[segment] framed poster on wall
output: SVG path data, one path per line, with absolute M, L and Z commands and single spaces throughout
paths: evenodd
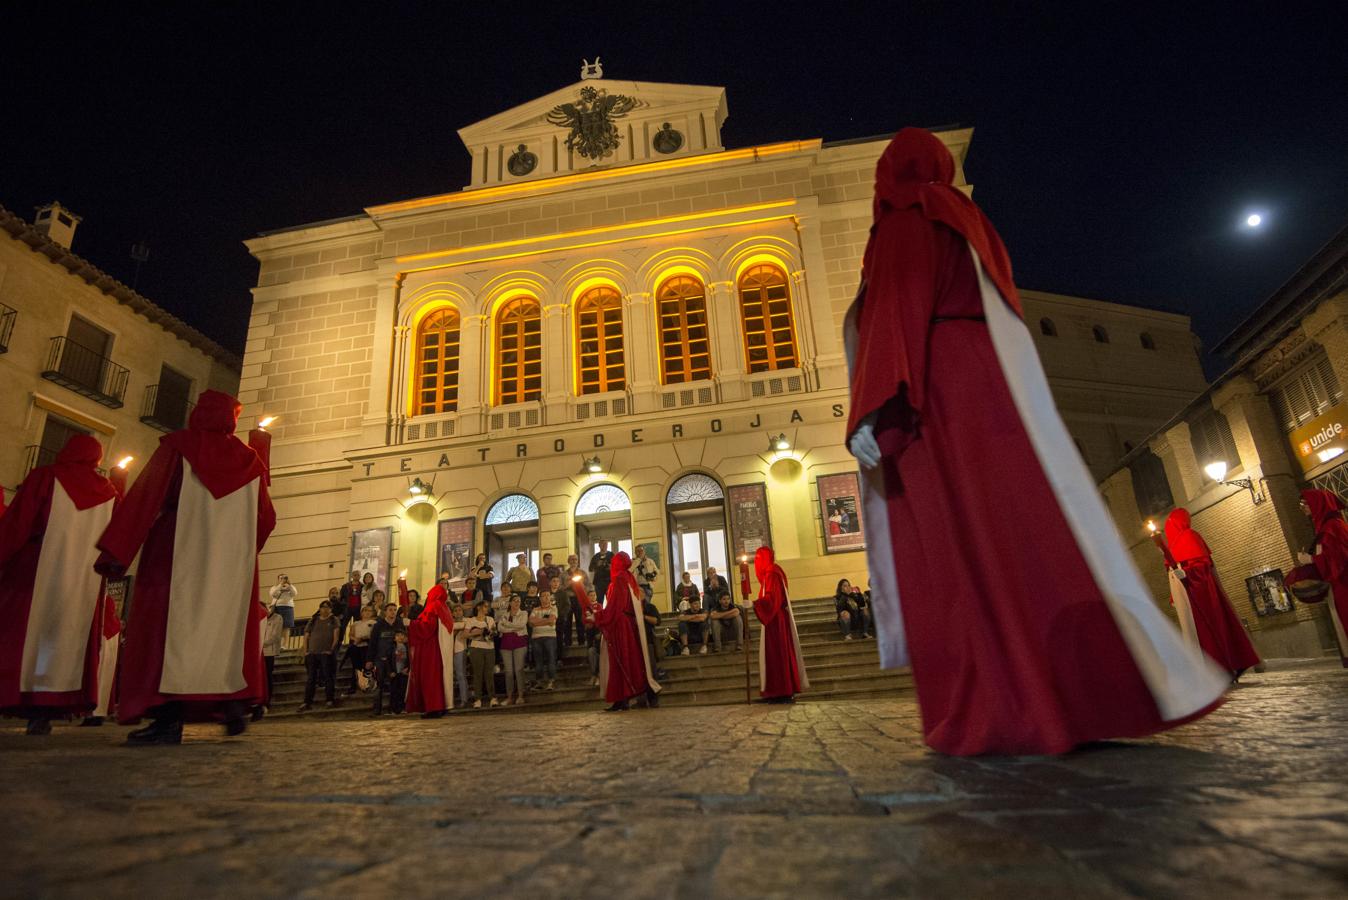
M 349 571 L 368 572 L 374 575 L 377 588 L 387 594 L 391 561 L 392 535 L 393 529 L 388 527 L 355 531 L 352 534 Z
M 731 528 L 733 557 L 737 561 L 742 555 L 752 557 L 759 547 L 771 545 L 771 532 L 768 514 L 765 483 L 758 483 L 729 486 L 726 491 Z
M 821 511 L 825 552 L 829 553 L 857 551 L 865 548 L 864 522 L 861 517 L 861 506 L 858 474 L 854 472 L 818 476 L 817 482 Z
M 465 587 L 468 570 L 474 558 L 474 534 L 475 520 L 472 516 L 439 521 L 438 526 L 438 568 L 437 575 L 442 572 L 448 572 L 450 577 L 450 588 L 460 593 Z

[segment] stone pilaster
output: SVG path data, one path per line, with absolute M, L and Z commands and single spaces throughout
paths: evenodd
M 456 427 L 456 435 L 481 433 L 483 429 L 483 414 L 490 401 L 491 373 L 487 371 L 491 357 L 487 343 L 491 336 L 487 326 L 488 316 L 484 314 L 471 314 L 462 316 L 460 328 L 459 409 Z
M 568 304 L 555 303 L 542 308 L 543 384 L 543 422 L 555 424 L 565 422 L 570 418 L 569 401 L 574 389 L 571 371 L 574 344 L 569 339 L 569 329 Z
M 741 340 L 738 300 L 733 281 L 718 281 L 707 284 L 707 304 L 711 359 L 713 379 L 718 383 L 722 402 L 732 402 L 747 397 L 747 386 L 745 382 L 746 366 Z
M 1134 490 L 1131 471 L 1126 468 L 1119 468 L 1101 483 L 1101 492 L 1105 498 L 1109 509 L 1119 531 L 1126 539 L 1134 537 L 1143 525 Z
M 370 366 L 370 375 L 365 417 L 362 423 L 364 442 L 369 446 L 385 444 L 390 440 L 390 430 L 396 418 L 396 411 L 390 408 L 390 380 L 398 350 L 397 332 L 395 328 L 403 276 L 398 272 L 380 278 L 377 288 L 373 345 Z
M 652 412 L 659 409 L 659 350 L 651 292 L 637 292 L 626 295 L 624 304 L 625 352 L 626 371 L 629 379 L 628 388 L 633 400 L 633 412 Z
M 1152 442 L 1151 449 L 1162 461 L 1176 507 L 1184 505 L 1203 491 L 1203 475 L 1193 449 L 1190 428 L 1187 422 L 1180 422 L 1166 432 L 1158 439 Z

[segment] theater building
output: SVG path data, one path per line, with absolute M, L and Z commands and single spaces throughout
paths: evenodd
M 472 162 L 471 183 L 450 193 L 374 205 L 351 217 L 265 233 L 245 243 L 260 263 L 240 389 L 247 420 L 274 414 L 273 489 L 280 521 L 262 557 L 266 580 L 284 570 L 299 587 L 304 614 L 356 563 L 386 583 L 401 568 L 421 587 L 478 552 L 489 552 L 499 576 L 517 553 L 589 556 L 600 539 L 625 549 L 643 543 L 662 569 L 655 600 L 665 606 L 678 573 L 734 569 L 738 556 L 770 543 L 800 596 L 830 595 L 841 575 L 865 581 L 865 527 L 856 498 L 856 465 L 843 446 L 848 384 L 840 324 L 854 293 L 871 218 L 873 169 L 887 137 L 829 143 L 813 138 L 728 150 L 720 137 L 728 111 L 724 88 L 587 78 L 459 131 Z M 1187 317 L 1026 290 L 1027 316 L 1079 447 L 1100 476 L 1204 386 Z M 960 186 L 972 129 L 940 131 L 960 167 Z
M 0 423 L 0 482 L 7 502 L 32 467 L 53 462 L 71 435 L 93 434 L 105 448 L 105 467 L 128 455 L 144 463 L 164 432 L 182 427 L 197 395 L 208 387 L 232 393 L 237 389 L 240 358 L 73 252 L 72 246 L 81 218 L 55 202 L 39 209 L 33 222 L 0 207 Z
M 1305 657 L 1337 654 L 1336 634 L 1326 604 L 1304 605 L 1282 587 L 1283 575 L 1296 565 L 1295 555 L 1314 539 L 1309 521 L 1298 509 L 1299 492 L 1308 486 L 1348 494 L 1348 411 L 1341 386 L 1348 383 L 1348 233 L 1345 229 L 1214 349 L 1233 365 L 1123 459 L 1100 483 L 1114 516 L 1154 594 L 1165 609 L 1168 589 L 1160 555 L 1147 534 L 1148 519 L 1159 527 L 1170 508 L 1184 506 L 1212 549 L 1214 562 L 1225 589 L 1263 657 Z

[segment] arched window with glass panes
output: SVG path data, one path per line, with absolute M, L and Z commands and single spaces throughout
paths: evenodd
M 430 312 L 419 323 L 416 331 L 413 415 L 429 415 L 457 410 L 460 354 L 460 316 L 454 308 L 447 307 Z
M 576 324 L 577 392 L 582 395 L 619 391 L 625 389 L 625 371 L 622 299 L 616 288 L 604 285 L 588 289 L 577 301 L 575 314 Z
M 541 312 L 539 302 L 532 297 L 524 296 L 513 299 L 501 307 L 496 317 L 496 404 L 504 405 L 541 399 L 542 377 Z
M 659 327 L 662 379 L 663 384 L 676 384 L 711 379 L 710 351 L 705 286 L 696 277 L 678 274 L 663 281 L 657 291 L 657 311 Z
M 768 264 L 750 266 L 741 276 L 738 285 L 747 370 L 752 373 L 796 367 L 798 362 L 787 277 L 780 267 Z

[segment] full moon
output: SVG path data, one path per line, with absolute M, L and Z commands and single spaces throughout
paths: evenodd
M 1262 221 L 1262 216 L 1258 214 L 1251 214 L 1247 217 L 1246 222 L 1247 226 L 1252 227 L 1257 227 L 1261 225 Z

